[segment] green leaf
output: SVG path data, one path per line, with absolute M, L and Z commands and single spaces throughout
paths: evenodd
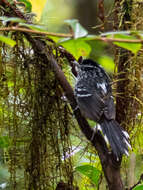
M 48 35 L 48 37 L 54 41 L 56 43 L 60 42 L 59 41 L 60 39 L 61 41 L 62 37 L 52 36 Z
M 32 10 L 32 5 L 30 1 L 28 0 L 18 0 L 21 2 L 25 4 L 25 9 L 26 7 L 27 12 L 31 12 Z
M 142 44 L 141 43 L 137 43 L 125 42 L 114 42 L 114 44 L 118 46 L 126 49 L 132 51 L 135 55 L 141 48 Z M 122 34 L 116 34 L 112 37 L 115 39 L 120 39 L 133 40 L 138 39 L 136 37 L 132 36 L 130 36 Z
M 134 188 L 132 189 L 135 190 L 143 190 L 143 185 L 139 185 Z
M 95 60 L 98 60 L 99 58 L 100 57 L 104 55 L 105 55 L 106 51 L 105 49 L 107 48 L 105 47 L 109 47 L 106 45 L 108 44 L 102 41 L 96 40 L 89 40 L 85 42 L 89 44 L 87 45 L 90 45 L 91 48 L 90 57 Z
M 64 22 L 70 26 L 74 33 L 74 37 L 75 39 L 78 38 L 86 36 L 88 34 L 87 30 L 82 27 L 78 21 L 79 20 L 73 19 L 71 20 L 65 20 Z
M 1 16 L 0 19 L 1 20 L 5 22 L 9 22 L 18 23 L 22 23 L 27 22 L 25 20 L 15 17 L 9 17 Z
M 97 186 L 98 186 L 100 176 L 101 172 L 101 171 L 94 167 L 90 165 L 81 165 L 83 166 L 79 166 L 74 169 L 87 177 L 91 180 L 91 182 Z
M 81 39 L 83 38 L 80 38 L 76 39 L 75 40 L 73 39 L 69 40 L 59 43 L 61 45 L 68 51 L 75 56 L 76 60 L 77 59 L 81 56 L 86 57 L 90 54 L 91 49 L 90 45 L 86 43 L 86 42 Z
M 25 26 L 33 30 L 41 31 L 46 32 L 47 32 L 47 28 L 44 26 L 31 24 L 21 23 L 19 23 L 19 26 Z
M 1 41 L 11 46 L 11 47 L 15 46 L 16 42 L 10 38 L 6 37 L 7 36 L 0 35 L 0 41 Z
M 110 57 L 105 55 L 105 56 L 98 57 L 100 58 L 98 60 L 99 64 L 100 64 L 104 67 L 107 72 L 113 73 L 114 71 L 115 64 L 114 63 L 113 59 Z

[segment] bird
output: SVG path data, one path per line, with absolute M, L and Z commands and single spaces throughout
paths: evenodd
M 121 158 L 123 154 L 127 155 L 128 157 L 129 153 L 129 148 L 131 148 L 131 146 L 129 142 L 129 137 L 128 133 L 124 130 L 116 120 L 115 116 L 116 114 L 114 99 L 112 95 L 112 91 L 111 80 L 109 76 L 101 65 L 91 59 L 84 59 L 80 64 L 76 65 L 77 74 L 77 78 L 75 83 L 74 94 L 75 98 L 77 102 L 77 105 L 83 115 L 87 118 L 96 122 L 97 126 L 100 126 L 100 128 L 105 138 L 106 141 L 107 138 L 113 153 L 117 158 Z

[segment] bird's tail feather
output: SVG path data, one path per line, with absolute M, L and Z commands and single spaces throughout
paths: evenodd
M 128 148 L 131 148 L 131 145 L 129 143 L 129 137 L 128 133 L 121 128 L 117 121 L 113 120 L 108 120 L 104 119 L 100 124 L 103 134 L 107 137 L 107 138 L 114 154 L 119 158 L 122 154 L 126 154 L 128 157 Z

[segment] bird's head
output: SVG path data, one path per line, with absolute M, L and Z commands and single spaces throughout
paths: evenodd
M 96 67 L 99 67 L 99 64 L 96 62 L 90 59 L 85 59 L 81 62 L 80 67 L 83 68 L 90 68 L 88 69 L 92 68 L 92 69 Z
M 100 65 L 96 62 L 90 59 L 81 59 L 83 60 L 78 61 L 80 60 L 76 61 L 74 61 L 76 72 L 77 70 L 77 73 L 82 70 L 89 71 L 87 70 L 91 70 L 95 68 L 100 67 Z

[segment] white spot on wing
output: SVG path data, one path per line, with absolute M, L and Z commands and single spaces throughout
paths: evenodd
M 76 89 L 78 92 L 83 91 L 88 91 L 84 88 L 76 88 Z
M 83 69 L 84 67 L 87 68 L 96 68 L 96 66 L 88 65 L 82 65 Z
M 88 97 L 93 95 L 91 94 L 78 94 L 75 96 L 80 97 Z
M 97 83 L 97 87 L 99 88 L 100 86 L 106 95 L 107 91 L 106 84 L 104 83 Z
M 119 158 L 117 156 L 117 161 L 119 161 Z

